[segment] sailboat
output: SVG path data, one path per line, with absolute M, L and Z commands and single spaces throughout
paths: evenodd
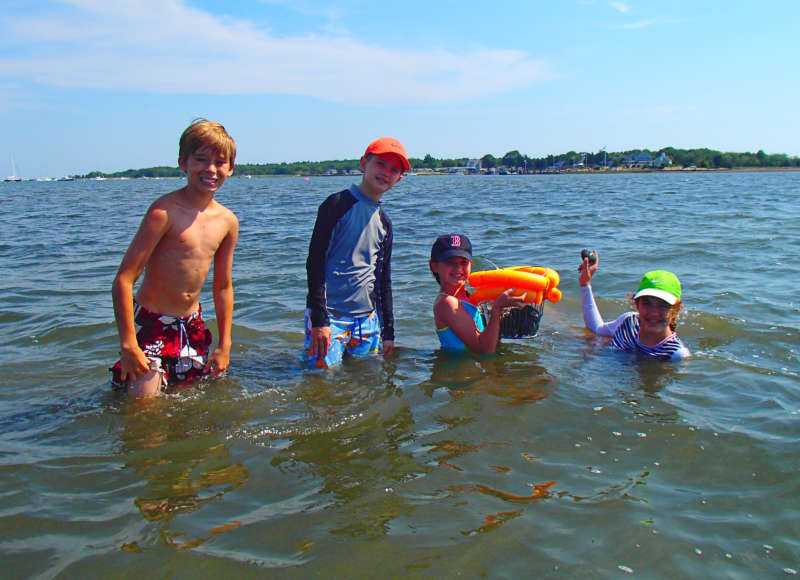
M 14 160 L 12 155 L 11 160 L 12 174 L 4 179 L 5 182 L 17 182 L 22 181 L 21 177 L 17 177 L 17 172 Z

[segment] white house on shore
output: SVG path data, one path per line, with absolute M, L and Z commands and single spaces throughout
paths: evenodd
M 467 173 L 482 173 L 482 159 L 469 159 L 467 163 L 466 168 Z
M 620 161 L 622 165 L 629 168 L 638 167 L 653 167 L 654 158 L 648 153 L 639 151 L 633 153 L 624 155 L 623 156 Z
M 662 167 L 671 166 L 673 163 L 671 159 L 663 152 L 661 152 L 654 161 L 654 166 L 658 167 Z
M 663 167 L 672 165 L 672 161 L 664 152 L 660 152 L 656 158 L 646 152 L 638 151 L 633 153 L 624 155 L 620 160 L 620 164 L 629 168 L 639 167 L 643 168 L 652 167 Z

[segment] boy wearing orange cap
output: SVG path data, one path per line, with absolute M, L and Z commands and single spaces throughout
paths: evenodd
M 361 183 L 329 196 L 319 207 L 306 262 L 308 287 L 306 317 L 305 361 L 316 367 L 330 367 L 340 362 L 344 353 L 364 355 L 379 352 L 382 343 L 384 357 L 392 353 L 394 342 L 394 333 L 391 282 L 392 223 L 380 205 L 382 196 L 402 178 L 402 174 L 409 169 L 408 157 L 402 144 L 394 138 L 382 137 L 370 143 L 360 161 L 360 167 L 363 172 Z

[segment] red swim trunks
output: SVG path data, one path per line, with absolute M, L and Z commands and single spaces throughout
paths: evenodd
M 201 315 L 202 307 L 190 316 L 179 318 L 151 312 L 134 302 L 134 319 L 136 326 L 137 342 L 154 367 L 161 372 L 163 387 L 194 380 L 202 376 L 212 338 L 210 331 L 206 328 Z M 112 375 L 112 384 L 116 387 L 121 387 L 121 362 L 117 361 L 111 369 Z

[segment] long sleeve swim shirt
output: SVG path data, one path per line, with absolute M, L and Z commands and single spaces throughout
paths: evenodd
M 358 317 L 377 311 L 381 322 L 383 340 L 394 340 L 393 309 L 391 285 L 391 256 L 393 236 L 392 223 L 378 202 L 363 194 L 355 184 L 347 189 L 329 196 L 319 207 L 306 262 L 308 288 L 307 300 L 312 326 L 329 326 L 329 311 L 339 316 Z
M 675 360 L 690 356 L 690 352 L 674 332 L 656 345 L 649 346 L 639 342 L 640 321 L 638 313 L 631 311 L 623 314 L 613 321 L 605 323 L 596 305 L 591 286 L 581 286 L 582 308 L 583 316 L 586 327 L 596 334 L 612 338 L 611 345 L 614 350 L 636 353 L 662 360 Z

